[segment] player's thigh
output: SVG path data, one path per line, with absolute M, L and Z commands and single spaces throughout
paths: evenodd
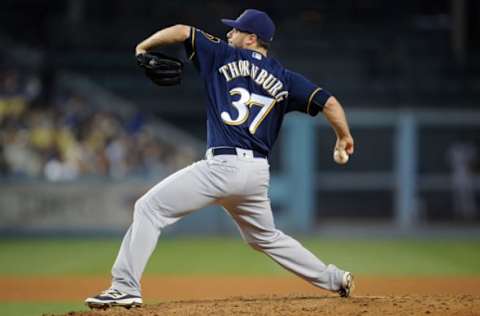
M 249 201 L 236 204 L 228 203 L 223 204 L 224 209 L 230 214 L 236 223 L 244 240 L 249 243 L 258 243 L 267 242 L 276 236 L 279 232 L 276 228 L 274 222 L 273 214 L 272 214 L 270 201 L 268 198 L 260 201 Z
M 209 180 L 208 168 L 205 161 L 200 161 L 180 170 L 161 181 L 149 190 L 145 195 L 141 197 L 139 201 L 150 209 L 158 211 L 163 215 L 173 217 L 178 217 L 208 205 L 214 203 L 216 199 L 214 189 Z

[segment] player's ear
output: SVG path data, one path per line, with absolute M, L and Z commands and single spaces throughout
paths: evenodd
M 255 34 L 248 34 L 247 37 L 247 44 L 252 45 L 253 45 L 258 43 L 257 39 L 257 35 Z

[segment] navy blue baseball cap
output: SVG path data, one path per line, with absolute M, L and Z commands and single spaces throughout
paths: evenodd
M 227 25 L 240 31 L 256 34 L 259 38 L 266 42 L 271 42 L 273 39 L 275 31 L 275 27 L 274 23 L 271 19 L 265 12 L 253 9 L 246 9 L 236 20 L 226 19 L 221 19 L 222 23 Z

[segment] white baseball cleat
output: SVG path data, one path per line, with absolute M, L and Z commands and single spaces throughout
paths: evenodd
M 87 298 L 84 303 L 92 309 L 106 309 L 110 307 L 116 306 L 120 306 L 129 309 L 133 307 L 140 307 L 143 303 L 142 298 L 138 296 L 131 295 L 114 289 L 108 289 L 96 296 Z
M 354 288 L 354 279 L 353 274 L 349 272 L 345 272 L 343 276 L 342 285 L 340 289 L 338 290 L 338 294 L 342 297 L 349 297 L 352 292 L 353 292 Z

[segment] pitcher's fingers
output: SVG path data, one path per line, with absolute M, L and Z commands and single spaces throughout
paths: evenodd
M 346 150 L 349 155 L 352 155 L 354 152 L 354 145 L 355 144 L 351 143 L 346 146 Z

